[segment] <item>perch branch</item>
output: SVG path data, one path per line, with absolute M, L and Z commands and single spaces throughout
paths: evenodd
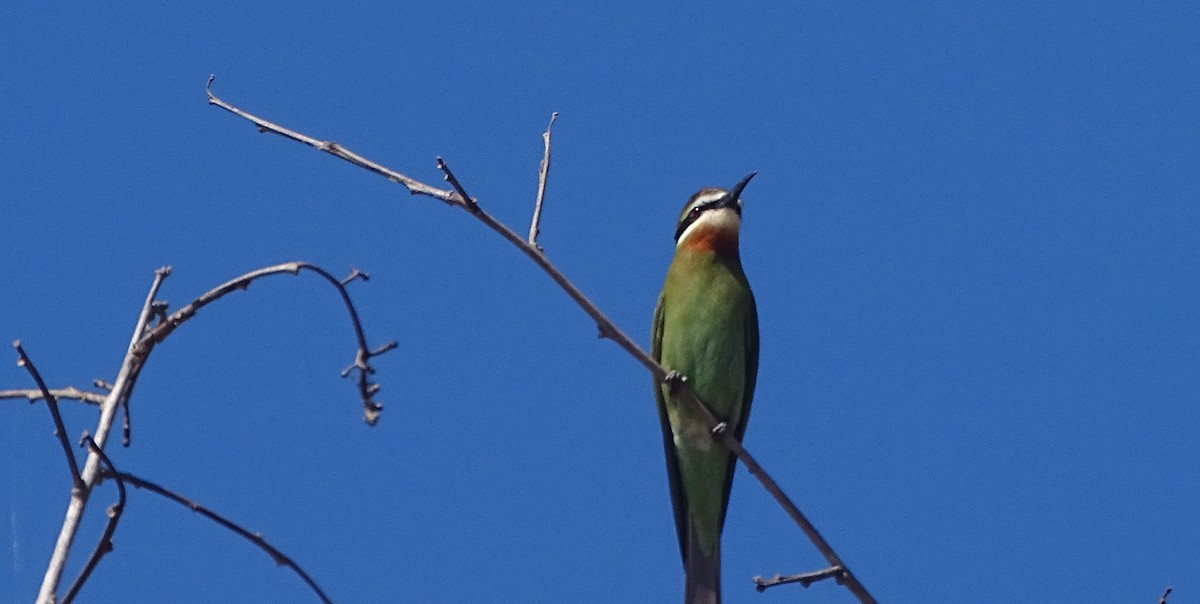
M 38 387 L 41 396 L 46 402 L 55 425 L 55 434 L 64 452 L 69 468 L 74 492 L 81 491 L 84 487 L 77 461 L 66 434 L 66 429 L 57 404 L 57 400 L 47 387 L 43 379 L 33 363 L 26 354 L 19 340 L 15 340 L 13 345 L 18 354 L 17 364 L 26 369 Z
M 283 127 L 239 109 L 216 97 L 211 90 L 213 79 L 211 75 L 206 90 L 210 104 L 216 105 L 256 125 L 260 132 L 277 134 L 329 153 L 387 178 L 406 187 L 411 194 L 429 196 L 465 210 L 520 250 L 544 271 L 597 325 L 601 336 L 612 340 L 648 370 L 657 382 L 667 383 L 669 372 L 622 331 L 561 272 L 547 258 L 540 248 L 531 244 L 484 210 L 461 191 L 461 184 L 454 190 L 438 189 L 345 150 L 334 143 L 325 143 Z M 811 523 L 775 482 L 728 430 L 717 430 L 721 423 L 686 383 L 681 384 L 679 393 L 682 400 L 714 430 L 714 436 L 738 458 L 798 525 L 830 565 L 843 570 L 838 582 L 846 587 L 864 604 L 875 603 L 874 599 Z M 450 172 L 439 158 L 438 166 L 446 173 Z
M 303 570 L 295 561 L 264 539 L 261 534 L 252 532 L 245 528 L 198 503 L 155 483 L 126 472 L 112 471 L 111 476 L 119 481 L 124 481 L 140 489 L 145 489 L 190 509 L 242 537 L 264 551 L 277 566 L 287 566 L 303 580 L 322 602 L 331 604 L 331 600 L 308 573 Z

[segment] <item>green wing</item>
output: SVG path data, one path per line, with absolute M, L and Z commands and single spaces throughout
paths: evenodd
M 682 558 L 686 559 L 687 541 L 687 501 L 683 491 L 679 463 L 674 442 L 674 436 L 667 412 L 662 384 L 655 378 L 654 387 L 663 435 L 663 444 L 667 467 L 669 486 Z M 739 442 L 744 438 L 756 384 L 759 356 L 759 332 L 756 306 L 752 293 L 750 293 L 750 306 L 744 327 L 746 363 L 744 399 L 735 427 L 734 434 Z M 665 294 L 659 297 L 655 310 L 652 331 L 652 357 L 661 364 L 662 338 L 666 300 Z M 721 521 L 723 525 L 728 507 L 736 462 L 736 456 L 730 454 L 722 506 Z
M 741 408 L 741 412 L 736 424 L 734 434 L 740 443 L 743 439 L 747 426 L 756 383 L 759 355 L 759 332 L 756 305 L 752 292 L 747 290 L 749 297 L 749 310 L 744 328 L 746 364 L 744 398 Z M 721 520 L 723 526 L 729 503 L 735 467 L 737 462 L 736 457 L 731 453 L 723 497 Z
M 663 443 L 676 527 L 680 546 L 681 558 L 686 559 L 686 533 L 687 505 L 683 490 L 673 434 L 667 411 L 662 382 L 654 378 L 654 390 L 663 433 Z M 652 355 L 656 362 L 661 363 L 662 347 L 662 333 L 665 313 L 664 308 L 666 302 L 665 293 L 660 296 L 655 308 L 652 332 Z M 755 367 L 757 363 L 757 352 L 755 352 Z M 755 343 L 757 343 L 757 333 L 755 333 Z

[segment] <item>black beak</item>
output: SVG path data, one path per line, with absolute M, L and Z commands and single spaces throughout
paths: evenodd
M 733 209 L 740 214 L 740 208 L 737 203 L 740 195 L 749 182 L 757 173 L 756 171 L 748 174 L 735 185 L 717 205 L 720 207 L 725 207 Z

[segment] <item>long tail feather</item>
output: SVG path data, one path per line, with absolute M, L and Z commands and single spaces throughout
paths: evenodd
M 696 535 L 694 526 L 689 519 L 688 542 L 687 555 L 685 559 L 685 604 L 720 604 L 721 600 L 720 579 L 720 550 L 719 539 L 711 555 L 706 555 L 700 546 Z

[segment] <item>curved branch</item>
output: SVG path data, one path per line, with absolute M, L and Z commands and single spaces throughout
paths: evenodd
M 196 502 L 157 484 L 127 472 L 113 471 L 107 474 L 120 481 L 124 481 L 140 489 L 146 489 L 174 502 L 184 506 L 242 537 L 267 553 L 277 566 L 285 566 L 289 568 L 303 580 L 322 602 L 328 604 L 332 602 L 311 576 L 306 572 L 291 558 L 265 540 L 259 533 L 254 533 L 232 521 Z
M 260 132 L 276 134 L 310 146 L 380 175 L 406 187 L 411 194 L 429 196 L 465 210 L 520 250 L 536 264 L 596 322 L 601 336 L 612 340 L 648 370 L 658 382 L 664 382 L 681 377 L 663 367 L 605 316 L 565 275 L 552 265 L 539 247 L 520 236 L 482 209 L 475 200 L 468 197 L 443 160 L 439 157 L 437 164 L 455 190 L 438 189 L 348 151 L 336 143 L 322 141 L 288 129 L 242 110 L 216 97 L 210 88 L 216 76 L 210 76 L 206 88 L 208 102 L 255 124 Z M 684 380 L 678 391 L 682 400 L 707 422 L 715 438 L 731 451 L 747 468 L 802 530 L 831 566 L 842 570 L 837 582 L 847 587 L 863 604 L 875 603 L 874 599 L 813 525 L 770 476 L 711 412 Z
M 84 486 L 80 473 L 78 462 L 71 447 L 66 434 L 66 429 L 54 395 L 50 391 L 34 364 L 27 356 L 19 340 L 14 340 L 13 345 L 18 354 L 17 364 L 26 369 L 38 387 L 41 396 L 46 402 L 55 426 L 55 434 L 64 452 L 70 470 L 73 492 L 82 490 Z
M 383 405 L 374 400 L 374 396 L 379 390 L 379 386 L 368 379 L 375 371 L 369 363 L 372 358 L 396 347 L 397 343 L 393 341 L 373 350 L 368 346 L 360 317 L 345 285 L 357 278 L 365 278 L 365 274 L 356 270 L 344 280 L 340 280 L 319 266 L 305 262 L 288 262 L 258 269 L 230 280 L 206 292 L 184 307 L 161 320 L 138 344 L 138 349 L 143 356 L 148 355 L 154 346 L 166 339 L 173 331 L 196 315 L 199 310 L 234 291 L 245 290 L 255 281 L 268 276 L 285 273 L 294 275 L 306 270 L 319 276 L 337 290 L 350 317 L 357 344 L 357 350 L 353 364 L 342 373 L 344 377 L 352 370 L 358 370 L 358 386 L 364 410 L 364 420 L 372 425 L 377 421 Z
M 112 537 L 122 516 L 126 501 L 126 491 L 124 480 L 116 475 L 116 471 L 111 461 L 97 445 L 90 435 L 85 433 L 83 439 L 90 452 L 99 456 L 103 466 L 102 475 L 110 475 L 115 477 L 118 490 L 118 501 L 107 509 L 108 521 L 96 547 L 78 576 L 71 586 L 62 600 L 62 604 L 70 604 L 74 599 L 97 565 L 102 557 L 113 550 Z

